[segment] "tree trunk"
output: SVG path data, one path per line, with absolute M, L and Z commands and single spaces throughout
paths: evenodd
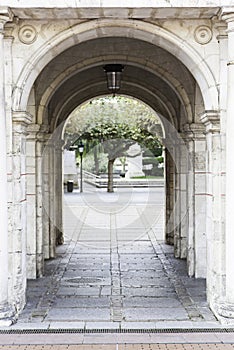
M 108 181 L 107 192 L 114 192 L 113 179 L 113 167 L 115 159 L 109 159 L 108 162 Z
M 95 146 L 94 149 L 94 156 L 95 170 L 96 175 L 100 174 L 99 173 L 99 164 L 98 153 L 97 146 Z

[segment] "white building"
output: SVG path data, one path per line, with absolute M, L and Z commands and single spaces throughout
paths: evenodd
M 44 260 L 54 256 L 57 235 L 62 229 L 62 125 L 71 112 L 84 101 L 107 93 L 106 82 L 103 65 L 110 63 L 119 63 L 125 66 L 122 82 L 121 93 L 140 99 L 156 111 L 164 125 L 166 154 L 166 241 L 174 244 L 176 258 L 187 258 L 188 275 L 207 278 L 207 297 L 212 310 L 223 322 L 234 319 L 234 233 L 233 229 L 234 181 L 234 0 L 102 0 L 56 0 L 1 0 L 0 13 L 0 212 L 1 233 L 0 254 L 0 314 L 1 324 L 10 324 L 25 305 L 26 279 L 42 277 Z

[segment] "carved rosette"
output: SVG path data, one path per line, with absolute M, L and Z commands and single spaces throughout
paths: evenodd
M 31 25 L 26 25 L 20 28 L 18 33 L 19 39 L 22 43 L 29 45 L 33 43 L 36 40 L 37 36 L 37 32 L 35 28 Z
M 194 32 L 194 37 L 196 42 L 202 45 L 204 45 L 210 42 L 212 38 L 212 31 L 209 26 L 201 25 L 196 28 Z

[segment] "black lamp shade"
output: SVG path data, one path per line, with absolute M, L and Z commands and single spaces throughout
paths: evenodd
M 82 154 L 83 154 L 84 150 L 84 144 L 82 143 L 81 142 L 78 146 L 79 153 Z
M 121 85 L 121 79 L 122 73 L 124 66 L 119 64 L 110 64 L 104 66 L 104 71 L 106 72 L 107 82 L 107 87 L 110 92 L 114 94 L 120 89 Z

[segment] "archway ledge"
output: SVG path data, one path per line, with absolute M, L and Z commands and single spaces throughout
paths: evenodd
M 101 19 L 97 19 L 76 25 L 58 34 L 37 49 L 31 56 L 24 67 L 17 82 L 13 98 L 13 108 L 15 111 L 20 110 L 26 110 L 29 94 L 34 82 L 41 71 L 50 61 L 54 56 L 59 54 L 70 47 L 82 42 L 102 37 L 107 37 L 118 36 L 135 38 L 144 41 L 149 42 L 162 48 L 179 58 L 192 74 L 196 80 L 201 90 L 204 99 L 205 109 L 210 110 L 218 109 L 218 91 L 216 87 L 216 83 L 213 75 L 210 69 L 198 52 L 182 39 L 176 35 L 164 29 L 153 24 L 137 20 Z

